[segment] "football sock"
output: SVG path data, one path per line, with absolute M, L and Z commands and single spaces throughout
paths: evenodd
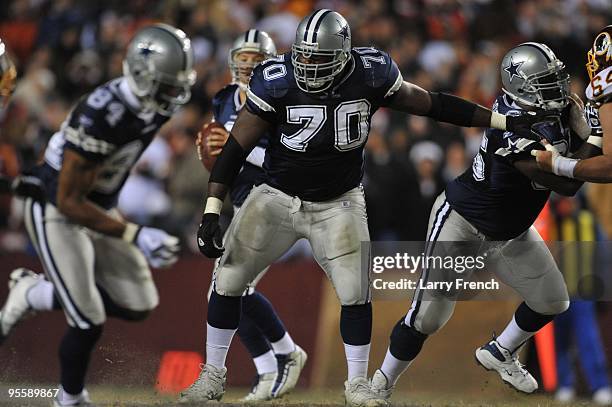
M 296 350 L 295 344 L 288 332 L 286 332 L 284 336 L 279 340 L 275 342 L 271 342 L 271 344 L 275 354 L 279 355 L 288 354 Z
M 41 276 L 37 277 L 39 281 L 26 292 L 26 299 L 31 308 L 37 311 L 49 311 L 54 309 L 54 289 L 53 284 Z
M 500 346 L 504 348 L 513 353 L 526 341 L 536 332 L 528 332 L 521 329 L 516 322 L 514 315 L 513 317 L 504 330 L 496 339 Z
M 241 317 L 237 333 L 241 341 L 246 348 L 253 359 L 254 359 L 272 350 L 268 341 L 260 330 L 249 316 L 243 313 Z
M 226 357 L 233 337 L 236 330 L 234 329 L 224 329 L 216 328 L 207 323 L 206 355 L 206 363 L 220 369 L 226 366 L 225 365 Z
M 78 395 L 83 391 L 85 378 L 92 350 L 102 333 L 103 327 L 99 325 L 86 330 L 69 327 L 61 342 L 59 352 L 61 368 L 61 384 L 63 389 L 68 393 L 72 395 Z
M 364 345 L 350 345 L 345 343 L 344 345 L 348 369 L 348 379 L 349 381 L 357 377 L 367 377 L 368 363 L 369 360 L 370 344 Z
M 241 296 L 235 297 L 220 295 L 213 291 L 209 300 L 208 308 L 206 348 L 206 363 L 215 367 L 220 368 L 224 367 L 228 350 L 233 337 L 238 328 L 241 315 Z
M 387 350 L 386 356 L 380 369 L 388 380 L 390 386 L 394 386 L 401 375 L 405 372 L 412 362 L 412 360 L 405 361 L 398 359 L 391 354 L 390 350 Z
M 554 319 L 555 315 L 544 315 L 531 310 L 524 301 L 519 306 L 512 319 L 502 333 L 496 338 L 498 343 L 503 347 L 512 353 L 515 353 L 527 340 L 548 323 Z
M 242 310 L 243 314 L 251 318 L 256 325 L 269 341 L 273 343 L 281 340 L 286 335 L 286 330 L 282 322 L 278 316 L 275 309 L 267 298 L 256 290 L 254 293 L 244 296 L 242 300 Z M 291 348 L 288 353 L 295 349 Z
M 268 373 L 272 373 L 277 371 L 277 360 L 273 351 L 269 349 L 269 351 L 261 355 L 254 358 L 253 359 L 258 375 L 262 375 Z
M 371 338 L 372 320 L 372 310 L 371 303 L 356 305 L 344 305 L 341 307 L 340 328 L 341 334 L 344 344 L 347 361 L 348 371 L 348 379 L 351 380 L 356 377 L 367 377 L 367 371 Z

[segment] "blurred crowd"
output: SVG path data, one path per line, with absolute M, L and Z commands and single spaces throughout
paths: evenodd
M 122 61 L 125 45 L 135 31 L 145 24 L 161 21 L 180 27 L 191 37 L 195 52 L 198 80 L 193 90 L 192 101 L 162 129 L 161 137 L 143 154 L 120 199 L 120 209 L 129 217 L 141 223 L 159 226 L 184 237 L 193 237 L 200 216 L 208 175 L 197 160 L 193 141 L 201 125 L 210 119 L 211 97 L 230 80 L 227 62 L 228 49 L 236 36 L 252 26 L 271 33 L 281 53 L 289 49 L 299 20 L 314 8 L 330 7 L 345 15 L 351 26 L 354 46 L 376 46 L 389 52 L 398 64 L 405 79 L 430 90 L 451 92 L 489 107 L 500 91 L 499 63 L 506 50 L 525 40 L 547 43 L 568 66 L 574 92 L 584 95 L 586 52 L 597 30 L 612 21 L 612 0 L 364 0 L 360 1 L 270 0 L 142 0 L 93 2 L 85 0 L 3 0 L 0 4 L 0 37 L 7 43 L 19 69 L 19 81 L 12 104 L 0 120 L 0 172 L 11 176 L 34 165 L 77 98 L 97 85 L 122 74 Z M 438 124 L 424 118 L 381 110 L 375 115 L 366 151 L 366 173 L 364 178 L 372 239 L 423 240 L 430 206 L 444 184 L 467 169 L 480 144 L 481 131 Z M 2 247 L 19 247 L 19 208 L 6 199 L 0 201 L 3 233 Z

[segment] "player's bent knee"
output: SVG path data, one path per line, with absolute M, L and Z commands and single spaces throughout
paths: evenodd
M 569 307 L 570 303 L 569 299 L 565 300 L 554 301 L 544 302 L 528 302 L 527 304 L 531 309 L 540 314 L 545 315 L 557 315 L 562 313 L 566 311 Z
M 245 292 L 251 279 L 247 277 L 245 272 L 231 268 L 227 268 L 220 268 L 215 279 L 213 288 L 214 292 L 222 296 L 239 297 Z
M 435 333 L 441 329 L 445 325 L 446 321 L 444 321 L 434 318 L 430 318 L 422 321 L 418 324 L 418 331 L 426 335 L 431 335 Z
M 368 294 L 367 290 L 363 289 L 358 282 L 354 282 L 352 287 L 348 284 L 341 287 L 336 286 L 336 293 L 340 302 L 343 307 L 348 306 L 354 306 L 363 305 L 369 303 Z

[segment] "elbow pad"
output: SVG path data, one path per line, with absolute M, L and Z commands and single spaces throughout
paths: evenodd
M 467 127 L 472 126 L 474 114 L 478 105 L 453 95 L 439 92 L 429 92 L 431 100 L 431 107 L 429 111 L 426 115 L 437 121 L 440 121 Z
M 213 182 L 231 186 L 239 172 L 244 162 L 247 153 L 231 134 L 230 135 L 214 165 L 208 182 Z

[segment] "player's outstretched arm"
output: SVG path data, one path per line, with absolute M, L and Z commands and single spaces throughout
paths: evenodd
M 394 95 L 388 106 L 393 109 L 417 115 L 430 117 L 435 120 L 466 127 L 488 127 L 503 130 L 511 131 L 523 137 L 532 137 L 531 128 L 533 124 L 543 120 L 543 114 L 526 114 L 518 116 L 508 116 L 495 112 L 489 109 L 456 96 L 444 93 L 430 92 L 414 84 L 404 81 L 400 88 Z
M 536 153 L 536 157 L 539 167 L 543 170 L 568 177 L 577 179 L 588 182 L 601 183 L 612 183 L 612 103 L 606 103 L 599 108 L 599 118 L 603 134 L 600 141 L 603 154 L 591 158 L 585 159 L 568 158 L 560 156 L 553 151 L 542 151 Z
M 559 176 L 540 170 L 534 160 L 522 160 L 514 162 L 514 165 L 518 170 L 534 182 L 564 196 L 574 196 L 583 184 L 582 181 Z
M 224 250 L 222 243 L 222 237 L 219 222 L 219 217 L 225 196 L 229 188 L 233 183 L 250 151 L 255 147 L 260 137 L 268 131 L 269 123 L 246 109 L 242 109 L 239 114 L 229 137 L 215 163 L 211 172 L 208 187 L 208 196 L 202 220 L 198 232 L 198 246 L 202 254 L 210 258 L 217 258 L 221 256 Z

